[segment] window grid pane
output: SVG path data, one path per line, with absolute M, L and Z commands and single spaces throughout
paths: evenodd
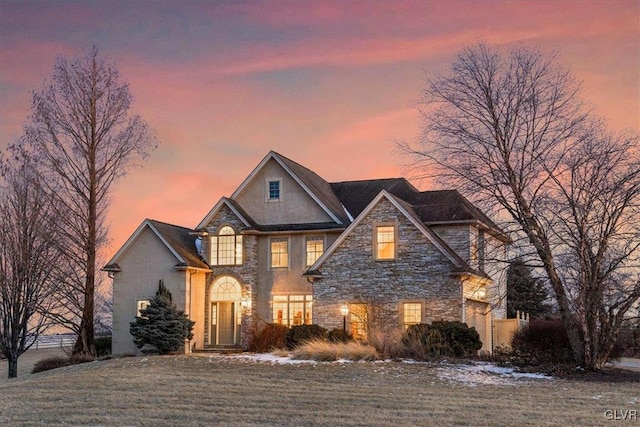
M 273 240 L 271 243 L 271 267 L 276 268 L 284 267 L 288 267 L 288 240 Z
M 350 314 L 350 327 L 351 333 L 354 339 L 366 339 L 368 335 L 367 332 L 367 323 L 368 319 L 367 312 L 367 308 L 366 304 L 350 304 L 349 310 Z
M 378 226 L 377 229 L 376 241 L 377 247 L 377 259 L 383 259 L 381 260 L 391 259 L 395 258 L 395 226 Z
M 275 323 L 290 326 L 305 324 L 312 324 L 312 295 L 272 295 L 272 321 Z
M 422 323 L 422 303 L 403 303 L 403 325 L 405 329 L 412 325 Z
M 306 241 L 307 266 L 310 266 L 315 263 L 317 259 L 321 256 L 323 252 L 324 240 L 321 238 L 311 238 Z
M 280 198 L 280 181 L 268 181 L 268 186 L 269 200 L 279 200 Z
M 225 226 L 220 229 L 218 235 L 210 236 L 210 265 L 242 265 L 242 260 L 243 241 L 241 235 L 237 235 L 231 227 Z
M 149 299 L 146 299 L 142 300 L 138 300 L 136 303 L 136 317 L 141 317 L 141 311 L 147 308 L 150 304 L 150 300 Z
M 218 239 L 218 261 L 220 265 L 233 265 L 235 262 L 235 236 L 225 236 L 221 235 Z

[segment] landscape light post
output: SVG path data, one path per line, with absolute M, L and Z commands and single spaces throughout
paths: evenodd
M 346 337 L 346 318 L 349 312 L 349 309 L 347 305 L 343 305 L 341 308 L 341 313 L 343 317 L 343 336 Z

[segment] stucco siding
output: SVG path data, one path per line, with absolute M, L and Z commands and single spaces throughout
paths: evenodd
M 175 269 L 178 260 L 153 232 L 149 228 L 145 228 L 127 250 L 122 255 L 118 263 L 122 270 L 114 275 L 113 292 L 114 305 L 113 320 L 113 339 L 112 350 L 114 354 L 136 353 L 137 349 L 129 332 L 129 324 L 135 320 L 137 300 L 151 299 L 158 290 L 159 281 L 163 280 L 164 284 L 172 294 L 173 301 L 180 310 L 185 310 L 186 273 Z
M 272 224 L 320 223 L 332 221 L 331 217 L 313 199 L 275 160 L 271 159 L 256 174 L 253 178 L 234 199 L 258 224 Z M 281 201 L 267 201 L 267 180 L 282 179 L 281 190 Z

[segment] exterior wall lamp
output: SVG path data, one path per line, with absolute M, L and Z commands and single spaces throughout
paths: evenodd
M 343 305 L 341 308 L 341 313 L 343 317 L 343 333 L 346 338 L 346 318 L 349 313 L 349 309 L 347 305 Z

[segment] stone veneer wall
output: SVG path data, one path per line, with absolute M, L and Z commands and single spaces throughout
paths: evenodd
M 256 310 L 258 263 L 258 247 L 256 235 L 243 235 L 243 264 L 236 266 L 212 266 L 213 272 L 209 274 L 206 281 L 205 304 L 205 345 L 211 345 L 209 329 L 211 324 L 209 306 L 211 285 L 221 276 L 232 276 L 241 283 L 243 300 L 252 301 L 251 307 L 242 307 L 243 312 L 241 323 L 241 346 L 246 348 L 256 314 Z M 220 210 L 207 226 L 213 233 L 225 225 L 231 225 L 238 233 L 246 227 L 227 205 L 223 205 Z M 206 238 L 202 246 L 202 251 L 203 258 L 207 259 L 209 251 L 209 242 Z
M 420 301 L 424 303 L 424 321 L 443 320 L 462 320 L 462 298 L 460 281 L 449 276 L 453 265 L 387 198 L 383 200 L 359 223 L 320 268 L 323 278 L 315 280 L 313 284 L 314 299 L 313 312 L 314 322 L 326 328 L 341 328 L 343 320 L 339 310 L 343 304 L 360 302 L 375 304 L 376 325 L 370 325 L 384 330 L 401 328 L 400 310 L 402 301 Z M 398 228 L 398 247 L 396 261 L 375 261 L 373 251 L 373 234 L 376 224 L 395 222 Z

